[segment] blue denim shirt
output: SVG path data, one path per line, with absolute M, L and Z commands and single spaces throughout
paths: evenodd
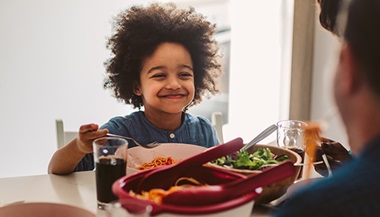
M 194 144 L 208 148 L 219 144 L 219 142 L 216 131 L 209 120 L 203 117 L 194 115 L 187 113 L 183 113 L 183 122 L 181 126 L 174 131 L 163 130 L 155 126 L 146 119 L 143 111 L 137 111 L 123 117 L 119 116 L 111 119 L 99 128 L 104 129 L 108 129 L 110 133 L 134 138 L 138 142 L 144 144 L 149 143 L 153 141 L 157 141 L 161 143 L 179 143 Z M 94 169 L 93 154 L 89 152 L 76 167 L 75 171 L 81 171 L 92 170 Z M 129 142 L 129 148 L 136 146 L 135 144 Z

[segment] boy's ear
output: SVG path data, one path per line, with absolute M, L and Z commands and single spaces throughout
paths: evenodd
M 133 89 L 133 93 L 138 96 L 141 96 L 141 92 L 139 86 L 139 84 L 135 83 L 134 82 Z

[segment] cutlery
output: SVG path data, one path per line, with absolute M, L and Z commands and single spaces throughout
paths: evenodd
M 121 138 L 125 139 L 129 141 L 131 140 L 132 141 L 137 145 L 145 148 L 154 148 L 160 145 L 160 143 L 156 141 L 152 142 L 148 144 L 141 144 L 135 140 L 133 138 L 119 135 L 108 133 L 105 135 L 109 137 L 114 137 Z
M 255 137 L 255 138 L 245 145 L 241 150 L 245 150 L 253 146 L 271 134 L 275 131 L 277 130 L 277 126 L 274 124 L 272 124 Z
M 260 173 L 256 175 L 249 176 L 244 179 L 240 179 L 221 185 L 207 185 L 198 187 L 190 187 L 179 190 L 169 194 L 163 198 L 163 203 L 165 204 L 187 206 L 202 206 L 220 203 L 241 196 L 245 194 L 254 192 L 261 193 L 256 191 L 256 189 L 286 178 L 292 176 L 296 171 L 295 167 L 292 162 L 289 161 L 282 163 L 277 166 L 264 170 Z
M 332 176 L 332 170 L 329 162 L 328 161 L 326 154 L 324 154 L 323 153 L 322 158 L 327 168 L 328 172 L 328 177 Z
M 215 146 L 206 150 L 201 153 L 186 159 L 176 164 L 172 165 L 164 166 L 156 168 L 145 174 L 141 181 L 137 185 L 137 192 L 140 192 L 142 190 L 149 190 L 155 188 L 164 188 L 169 182 L 174 184 L 177 179 L 181 177 L 181 172 L 190 168 L 200 166 L 211 161 L 234 152 L 238 151 L 244 144 L 242 138 L 237 138 L 226 143 Z M 166 179 L 165 180 L 166 185 L 160 180 Z

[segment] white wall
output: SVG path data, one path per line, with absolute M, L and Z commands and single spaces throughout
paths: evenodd
M 112 116 L 125 114 L 130 112 L 131 108 L 118 103 L 109 93 L 102 88 L 102 83 L 104 72 L 103 62 L 108 56 L 108 52 L 105 47 L 106 39 L 111 33 L 110 19 L 133 1 L 113 0 L 111 5 L 109 1 L 91 0 L 68 0 L 62 1 L 40 0 L 25 1 L 21 0 L 0 0 L 0 133 L 2 153 L 0 160 L 0 177 L 16 176 L 46 173 L 49 160 L 56 148 L 55 118 L 63 118 L 67 130 L 78 130 L 81 124 L 93 122 L 101 124 L 107 121 Z
M 289 109 L 290 77 L 290 65 L 293 11 L 293 1 L 284 0 L 258 1 L 234 0 L 231 3 L 231 22 L 232 30 L 231 52 L 230 105 L 230 124 L 225 128 L 227 140 L 239 136 L 243 138 L 245 142 L 249 142 L 255 136 L 269 125 L 274 124 L 283 119 L 288 119 Z M 273 134 L 262 142 L 273 141 L 277 135 Z

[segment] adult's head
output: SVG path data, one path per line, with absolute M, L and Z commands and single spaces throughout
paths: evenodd
M 104 83 L 104 87 L 113 90 L 115 97 L 120 100 L 128 104 L 132 104 L 134 108 L 140 108 L 143 106 L 142 97 L 134 94 L 134 87 L 140 84 L 140 73 L 144 60 L 153 53 L 158 46 L 165 42 L 172 42 L 181 44 L 187 49 L 191 56 L 193 64 L 195 93 L 194 100 L 189 106 L 199 103 L 204 95 L 217 93 L 218 91 L 215 86 L 215 78 L 221 74 L 221 66 L 218 61 L 218 47 L 216 42 L 213 38 L 215 31 L 215 25 L 210 23 L 203 15 L 196 13 L 193 8 L 185 9 L 179 9 L 173 4 L 168 3 L 166 4 L 153 3 L 148 6 L 134 6 L 120 13 L 115 19 L 114 28 L 115 32 L 108 42 L 108 47 L 112 52 L 112 57 L 105 62 L 108 77 Z
M 361 151 L 357 145 L 365 143 L 374 136 L 380 133 L 380 119 L 379 115 L 380 103 L 380 62 L 378 56 L 380 49 L 380 32 L 378 28 L 380 25 L 380 1 L 376 0 L 351 0 L 348 4 L 348 9 L 339 64 L 334 83 L 335 91 L 335 98 L 347 129 L 351 147 L 356 152 Z

